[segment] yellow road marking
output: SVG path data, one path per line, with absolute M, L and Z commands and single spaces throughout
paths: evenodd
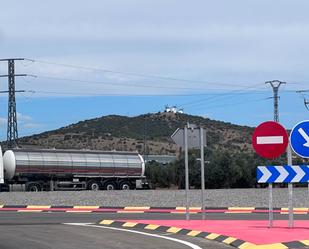
M 309 245 L 309 240 L 303 240 L 301 241 L 300 242 L 306 245 Z
M 248 247 L 248 249 L 287 249 L 289 248 L 284 245 L 280 243 L 276 243 L 274 244 L 259 245 L 255 245 L 252 247 Z
M 113 223 L 115 221 L 113 220 L 102 220 L 99 224 L 105 225 L 109 225 Z
M 307 214 L 309 209 L 307 208 L 293 208 L 294 215 L 295 214 Z M 280 213 L 283 214 L 288 214 L 289 209 L 287 208 L 281 208 Z
M 201 231 L 197 231 L 193 230 L 191 232 L 187 233 L 187 235 L 195 237 L 193 236 L 196 236 L 201 233 Z
M 145 229 L 154 230 L 158 228 L 159 226 L 160 225 L 156 225 L 150 224 L 146 226 Z
M 201 211 L 201 207 L 189 207 L 189 212 L 192 213 L 199 213 L 197 212 Z M 177 207 L 176 206 L 175 211 L 171 211 L 171 213 L 181 213 L 178 211 L 186 211 L 186 207 Z
M 64 212 L 71 213 L 90 213 L 93 211 L 89 210 L 69 210 Z
M 75 206 L 72 208 L 77 209 L 97 209 L 101 206 Z
M 129 222 L 124 223 L 122 226 L 125 227 L 133 227 L 137 225 L 137 223 Z
M 128 210 L 126 209 L 133 210 L 147 210 L 151 208 L 149 207 L 133 207 L 135 206 L 131 207 L 133 206 L 127 206 L 129 207 L 125 207 L 124 210 Z
M 236 238 L 230 237 L 228 238 L 223 241 L 222 242 L 226 244 L 230 244 L 236 240 Z
M 256 247 L 256 245 L 248 242 L 246 242 L 244 243 L 237 248 L 242 249 L 248 248 L 249 249 L 257 248 Z
M 229 210 L 224 213 L 233 213 L 237 212 L 238 213 L 250 213 L 256 209 L 253 207 L 230 207 L 227 209 Z
M 220 236 L 221 235 L 214 233 L 212 233 L 207 236 L 205 237 L 208 239 L 214 240 L 216 238 Z
M 255 207 L 229 207 L 228 210 L 245 210 L 249 211 L 250 209 L 250 211 L 255 210 Z
M 117 211 L 117 213 L 144 213 L 144 211 L 137 211 L 131 210 L 133 211 Z
M 182 229 L 180 228 L 174 227 L 170 227 L 166 232 L 176 233 Z
M 27 208 L 32 209 L 47 209 L 51 207 L 50 205 L 28 205 Z
M 42 210 L 17 210 L 17 212 L 42 212 Z

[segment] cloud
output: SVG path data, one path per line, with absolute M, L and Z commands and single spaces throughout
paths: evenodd
M 42 124 L 36 123 L 26 123 L 22 125 L 22 128 L 27 129 L 34 129 L 41 128 L 44 126 Z
M 31 121 L 32 121 L 32 117 L 28 116 L 30 115 L 25 115 L 17 112 L 17 121 L 20 123 L 27 123 Z
M 2 127 L 3 125 L 3 127 L 7 125 L 7 119 L 2 117 L 0 117 L 0 126 Z
M 306 67 L 309 54 L 308 44 L 309 40 L 309 18 L 307 13 L 308 1 L 299 0 L 297 3 L 286 0 L 278 1 L 254 0 L 249 3 L 238 0 L 232 1 L 228 0 L 216 1 L 198 0 L 193 4 L 187 1 L 163 0 L 138 1 L 134 0 L 120 1 L 93 0 L 91 6 L 80 1 L 68 0 L 63 2 L 59 0 L 42 2 L 35 0 L 30 0 L 23 3 L 12 0 L 4 3 L 0 11 L 0 23 L 7 23 L 1 27 L 7 41 L 2 45 L 4 53 L 3 57 L 16 53 L 20 56 L 26 55 L 38 60 L 108 69 L 117 71 L 166 76 L 210 82 L 222 82 L 254 84 L 280 76 L 281 79 L 305 80 L 309 77 L 309 73 Z M 115 85 L 94 84 L 42 78 L 33 79 L 28 83 L 18 80 L 19 88 L 37 91 L 34 96 L 58 96 L 54 92 L 62 92 L 64 97 L 67 91 L 75 96 L 87 93 L 120 94 L 126 95 L 163 94 L 172 90 L 174 94 L 191 92 L 180 87 L 201 88 L 206 91 L 212 88 L 220 88 L 215 84 L 201 84 L 189 82 L 165 81 L 99 71 L 37 63 L 32 63 L 17 72 L 93 81 L 107 81 Z M 158 86 L 170 86 L 175 89 L 133 87 L 133 84 L 142 84 Z M 20 19 L 11 19 L 12 13 Z M 120 86 L 116 83 L 124 83 L 128 85 Z M 51 92 L 43 95 L 39 91 Z

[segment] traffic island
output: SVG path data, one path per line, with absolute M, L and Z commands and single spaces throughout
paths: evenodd
M 111 220 L 103 220 L 99 222 L 99 224 L 105 226 L 121 227 L 122 228 L 152 231 L 159 232 L 165 232 L 173 234 L 184 235 L 203 238 L 220 242 L 242 249 L 275 249 L 298 248 L 309 246 L 309 221 L 295 221 L 295 228 L 288 228 L 286 220 L 278 220 L 274 222 L 274 228 L 268 228 L 268 221 L 262 220 L 254 220 L 250 221 L 246 220 L 193 220 L 189 221 L 185 220 Z

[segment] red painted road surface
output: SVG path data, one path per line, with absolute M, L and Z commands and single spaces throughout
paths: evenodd
M 241 220 L 193 220 L 189 221 L 183 220 L 129 220 L 132 222 L 165 226 L 170 226 L 192 230 L 204 231 L 232 237 L 259 245 L 302 240 L 309 240 L 309 221 L 295 221 L 294 228 L 288 228 L 288 220 L 280 220 L 274 221 L 274 228 L 268 228 L 268 221 L 254 220 L 247 221 Z

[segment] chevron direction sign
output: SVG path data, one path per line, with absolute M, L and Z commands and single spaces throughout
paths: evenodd
M 258 166 L 257 169 L 257 182 L 260 183 L 308 183 L 309 181 L 309 165 L 292 166 L 286 165 L 284 166 Z

